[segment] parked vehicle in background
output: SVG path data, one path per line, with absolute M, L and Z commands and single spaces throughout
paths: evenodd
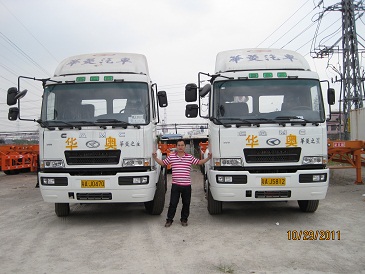
M 21 172 L 29 172 L 27 171 L 33 172 L 37 171 L 38 166 L 39 146 L 34 144 L 35 145 L 10 145 L 0 144 L 0 170 L 4 172 L 7 175 L 13 175 L 18 174 Z

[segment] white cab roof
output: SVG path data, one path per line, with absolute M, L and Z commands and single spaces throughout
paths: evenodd
M 309 64 L 303 56 L 296 52 L 282 49 L 273 49 L 254 48 L 250 49 L 241 49 L 224 51 L 217 54 L 215 72 L 219 73 L 231 71 L 264 70 L 272 69 L 273 70 L 310 70 Z
M 127 53 L 97 53 L 93 54 L 86 54 L 69 57 L 62 61 L 56 69 L 54 76 L 58 76 L 79 74 L 102 73 L 131 73 L 144 74 L 149 75 L 147 61 L 145 56 L 141 54 Z

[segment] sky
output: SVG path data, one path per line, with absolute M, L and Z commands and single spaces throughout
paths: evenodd
M 26 121 L 8 121 L 7 117 L 9 108 L 6 103 L 7 88 L 17 86 L 18 75 L 39 78 L 51 77 L 58 64 L 65 58 L 78 54 L 108 52 L 118 52 L 141 53 L 147 57 L 151 78 L 157 85 L 159 90 L 165 90 L 168 96 L 169 106 L 165 109 L 160 110 L 160 118 L 165 119 L 167 123 L 207 123 L 203 118 L 193 119 L 185 118 L 184 88 L 187 83 L 198 83 L 198 72 L 214 73 L 214 64 L 217 53 L 225 50 L 247 48 L 282 48 L 296 51 L 304 55 L 313 70 L 317 71 L 323 80 L 336 79 L 336 69 L 341 70 L 342 64 L 341 56 L 335 54 L 329 58 L 320 59 L 311 57 L 311 52 L 320 45 L 332 46 L 341 36 L 341 12 L 326 12 L 319 23 L 318 19 L 324 8 L 340 2 L 331 0 L 263 0 L 259 1 L 241 0 L 132 0 L 0 0 L 0 132 L 27 131 L 37 130 L 37 123 Z M 20 89 L 28 89 L 28 93 L 21 101 L 21 118 L 38 119 L 40 114 L 42 91 L 41 85 L 35 81 L 26 81 Z M 357 21 L 357 32 L 360 36 L 359 42 L 364 43 L 365 18 Z M 333 84 L 338 93 L 340 88 L 338 84 Z

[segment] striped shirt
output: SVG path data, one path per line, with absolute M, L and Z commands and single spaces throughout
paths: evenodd
M 191 176 L 190 178 L 191 165 L 196 165 L 201 161 L 190 154 L 186 153 L 181 157 L 178 156 L 177 152 L 171 154 L 166 158 L 163 161 L 164 165 L 171 165 L 172 169 L 172 183 L 174 184 L 186 186 L 191 185 Z

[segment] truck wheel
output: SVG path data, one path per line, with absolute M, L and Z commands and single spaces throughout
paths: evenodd
M 163 174 L 162 169 L 159 176 L 159 179 L 156 186 L 156 190 L 153 201 L 146 202 L 144 203 L 146 211 L 150 214 L 153 215 L 160 215 L 162 212 L 164 207 L 165 201 L 165 177 Z
M 205 195 L 206 195 L 207 191 L 207 176 L 208 175 L 204 174 L 203 179 L 203 187 Z
M 317 209 L 319 204 L 319 200 L 298 200 L 298 204 L 300 208 L 303 212 L 315 212 Z
M 217 201 L 213 199 L 211 192 L 208 186 L 208 206 L 207 206 L 209 214 L 214 215 L 221 214 L 222 212 L 222 203 L 221 201 Z
M 165 194 L 167 191 L 167 180 L 168 182 L 167 175 L 167 170 L 168 169 L 164 168 L 164 173 L 163 171 L 164 177 L 164 182 Z
M 205 173 L 205 165 L 203 164 L 204 165 L 200 165 L 200 169 L 202 174 L 204 175 Z
M 55 212 L 58 217 L 65 217 L 69 215 L 70 211 L 69 203 L 55 203 Z

